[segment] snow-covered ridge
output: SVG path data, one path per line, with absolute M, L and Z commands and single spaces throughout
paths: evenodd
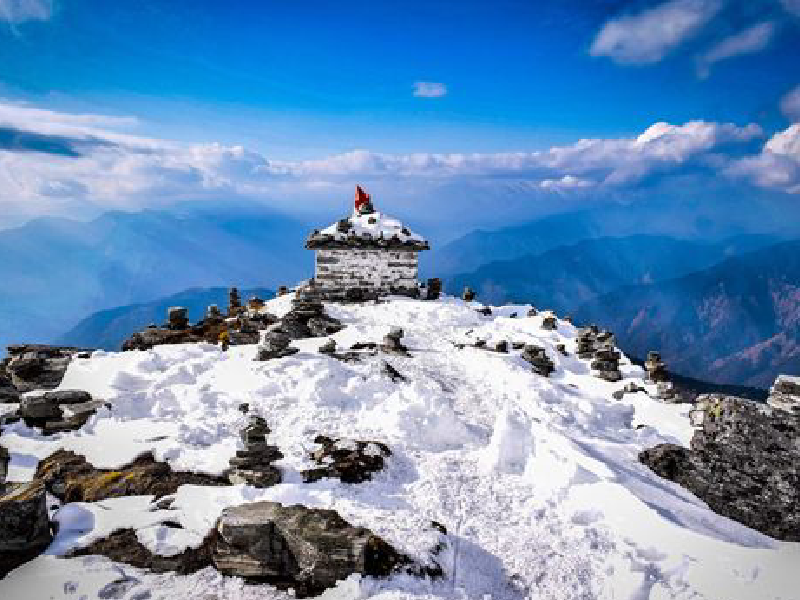
M 152 551 L 169 556 L 198 545 L 225 506 L 263 500 L 335 509 L 351 523 L 368 527 L 410 556 L 423 556 L 435 541 L 426 533 L 432 520 L 446 525 L 452 549 L 441 582 L 398 577 L 383 581 L 350 579 L 325 595 L 331 598 L 493 598 L 714 599 L 793 598 L 800 587 L 800 544 L 778 542 L 716 514 L 684 489 L 659 478 L 636 460 L 640 450 L 665 442 L 687 445 L 692 434 L 687 405 L 665 404 L 650 397 L 655 386 L 644 383 L 642 370 L 623 356 L 619 364 L 624 380 L 613 384 L 592 376 L 588 362 L 575 356 L 576 327 L 560 319 L 554 332 L 541 327 L 546 313 L 526 318 L 529 306 L 493 307 L 489 317 L 474 311 L 482 305 L 447 297 L 435 302 L 396 298 L 378 304 L 326 305 L 326 311 L 347 326 L 332 337 L 342 349 L 359 342 L 379 342 L 392 326 L 402 326 L 410 356 L 380 355 L 349 364 L 318 352 L 323 338 L 293 341 L 299 354 L 265 362 L 253 362 L 256 346 L 234 346 L 226 353 L 208 344 L 160 346 L 148 351 L 102 352 L 71 362 L 60 388 L 84 390 L 113 404 L 113 411 L 100 411 L 79 431 L 45 437 L 19 423 L 4 428 L 0 441 L 12 453 L 9 480 L 29 480 L 38 461 L 61 447 L 79 452 L 97 467 L 114 468 L 149 450 L 176 469 L 220 474 L 241 443 L 238 434 L 247 419 L 237 408 L 242 402 L 266 419 L 273 431 L 269 440 L 283 451 L 283 483 L 270 488 L 182 486 L 169 512 L 154 510 L 149 496 L 64 505 L 55 515 L 62 526 L 49 552 L 0 580 L 0 598 L 56 598 L 91 597 L 123 572 L 140 580 L 130 595 L 150 591 L 152 597 L 287 598 L 286 594 L 205 571 L 189 576 L 149 574 L 99 558 L 57 559 L 53 557 L 127 526 L 136 530 L 139 541 Z M 307 453 L 316 434 L 383 441 L 392 449 L 386 469 L 364 484 L 350 485 L 329 479 L 303 484 L 299 472 L 311 466 Z M 537 376 L 517 351 L 499 353 L 472 347 L 479 338 L 489 347 L 502 340 L 542 346 L 556 367 L 550 377 Z M 265 310 L 280 316 L 290 309 L 291 293 L 268 302 Z M 613 400 L 611 394 L 632 381 L 647 390 Z M 408 379 L 394 383 L 382 370 L 383 359 Z M 162 526 L 167 517 L 183 529 Z M 556 351 L 557 344 L 566 346 L 567 357 Z

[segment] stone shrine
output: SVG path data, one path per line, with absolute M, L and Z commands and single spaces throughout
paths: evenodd
M 429 243 L 419 235 L 412 232 L 399 221 L 375 211 L 369 196 L 357 185 L 353 214 L 322 230 L 315 230 L 306 241 L 305 247 L 316 251 L 314 281 L 316 289 L 322 299 L 333 301 L 359 301 L 392 294 L 415 296 L 419 295 L 418 272 L 418 252 L 430 249 Z

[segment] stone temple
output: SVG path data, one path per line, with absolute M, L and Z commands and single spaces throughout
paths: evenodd
M 369 194 L 365 193 L 360 186 L 356 186 L 355 203 L 352 216 L 340 220 L 324 229 L 312 231 L 304 246 L 315 251 L 315 264 L 314 287 L 321 297 L 328 300 L 365 300 L 391 294 L 416 296 L 419 292 L 418 275 L 418 253 L 429 248 L 429 243 L 421 236 L 412 232 L 400 222 L 375 210 Z

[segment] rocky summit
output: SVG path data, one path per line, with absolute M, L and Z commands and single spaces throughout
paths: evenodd
M 672 375 L 657 353 L 641 368 L 617 347 L 613 333 L 525 304 L 494 306 L 437 293 L 330 302 L 308 283 L 268 301 L 230 292 L 228 308 L 210 307 L 201 322 L 192 324 L 178 304 L 124 352 L 26 346 L 10 355 L 0 374 L 0 567 L 0 598 L 111 598 L 125 600 L 166 598 L 281 599 L 316 596 L 326 599 L 432 600 L 617 599 L 795 600 L 799 582 L 796 380 L 784 377 L 775 383 L 768 404 L 712 395 L 681 402 L 665 391 Z M 79 408 L 98 402 L 103 404 L 54 430 Z

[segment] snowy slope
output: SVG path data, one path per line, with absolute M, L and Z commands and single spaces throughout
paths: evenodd
M 403 326 L 412 357 L 381 356 L 347 364 L 317 352 L 321 339 L 294 341 L 301 353 L 269 362 L 254 362 L 255 346 L 232 347 L 226 354 L 211 345 L 162 346 L 148 352 L 100 353 L 72 362 L 60 387 L 84 389 L 113 403 L 113 412 L 98 413 L 81 431 L 44 438 L 20 423 L 5 429 L 0 442 L 13 452 L 9 479 L 30 479 L 38 461 L 60 447 L 82 453 L 97 467 L 116 467 L 149 450 L 175 468 L 214 473 L 222 471 L 236 450 L 245 417 L 236 408 L 244 401 L 274 429 L 269 441 L 281 447 L 284 483 L 271 488 L 182 486 L 168 515 L 184 529 L 159 526 L 166 514 L 151 510 L 151 497 L 134 497 L 63 506 L 56 514 L 62 528 L 47 553 L 0 580 L 0 599 L 92 597 L 122 574 L 136 579 L 127 598 L 288 598 L 268 586 L 251 586 L 208 569 L 190 576 L 151 574 L 101 558 L 56 559 L 57 555 L 124 527 L 134 527 L 141 542 L 153 551 L 170 555 L 199 544 L 223 507 L 262 499 L 335 509 L 353 524 L 370 527 L 403 552 L 423 558 L 435 542 L 429 526 L 431 519 L 447 525 L 450 547 L 444 561 L 445 579 L 434 582 L 399 575 L 389 580 L 361 580 L 354 576 L 323 596 L 333 598 L 651 599 L 797 599 L 800 588 L 800 544 L 778 542 L 716 514 L 684 489 L 659 478 L 636 460 L 638 451 L 662 442 L 688 444 L 692 434 L 686 406 L 665 404 L 638 392 L 615 402 L 610 395 L 629 381 L 642 382 L 643 371 L 622 357 L 623 382 L 608 383 L 590 375 L 587 361 L 557 353 L 555 345 L 562 342 L 573 355 L 576 329 L 562 320 L 557 331 L 541 330 L 541 317 L 524 318 L 529 306 L 500 306 L 488 317 L 476 313 L 473 305 L 450 297 L 433 303 L 399 298 L 375 305 L 325 305 L 347 327 L 333 336 L 339 347 L 381 339 L 392 325 Z M 315 434 L 386 441 L 393 453 L 386 469 L 364 484 L 348 485 L 330 479 L 304 485 L 298 471 L 312 466 L 306 457 Z M 453 344 L 480 338 L 492 343 L 503 339 L 543 345 L 557 369 L 548 379 L 535 375 L 515 350 L 506 355 Z M 290 308 L 291 294 L 269 302 L 266 309 L 280 316 Z M 380 371 L 384 359 L 409 379 L 396 384 Z

